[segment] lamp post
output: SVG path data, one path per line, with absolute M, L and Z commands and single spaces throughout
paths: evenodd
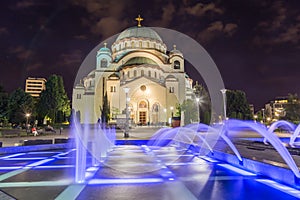
M 171 113 L 171 120 L 169 120 L 169 122 L 171 126 L 172 127 L 173 127 L 173 123 L 172 125 L 173 119 L 173 108 L 174 110 L 173 106 L 170 107 Z
M 199 97 L 196 97 L 197 106 L 198 112 L 199 122 L 199 124 L 201 120 L 200 117 L 200 107 L 199 103 L 200 99 Z
M 220 90 L 222 94 L 223 98 L 223 102 L 224 114 L 224 119 L 225 121 L 227 117 L 226 114 L 226 93 L 227 89 L 223 88 L 225 89 L 222 89 Z
M 32 115 L 30 113 L 26 113 L 25 115 L 26 119 L 26 130 L 27 136 L 29 131 L 29 125 L 28 127 L 29 123 L 28 125 L 30 115 Z
M 262 120 L 264 124 L 265 121 L 265 109 L 263 107 L 262 111 L 263 113 Z
M 166 120 L 165 125 L 166 127 L 167 125 L 167 120 L 168 122 L 167 117 L 167 110 L 168 109 L 164 108 L 165 120 Z
M 254 119 L 255 123 L 258 117 L 257 115 L 254 115 Z
M 129 117 L 128 106 L 128 102 L 129 100 L 128 95 L 130 88 L 126 87 L 125 86 L 124 91 L 126 95 L 126 118 L 125 127 L 124 138 L 128 138 L 129 136 Z

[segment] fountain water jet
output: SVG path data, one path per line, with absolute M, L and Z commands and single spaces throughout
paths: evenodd
M 107 128 L 103 129 L 98 125 L 94 126 L 92 130 L 89 125 L 83 125 L 83 129 L 76 119 L 75 115 L 73 118 L 73 129 L 72 131 L 75 137 L 76 145 L 76 153 L 75 176 L 75 180 L 77 183 L 81 183 L 85 182 L 86 176 L 86 170 L 88 166 L 87 161 L 87 152 L 92 156 L 92 166 L 98 166 L 100 161 L 101 161 L 107 156 L 107 152 L 111 150 L 114 145 L 116 136 L 114 129 L 109 129 Z
M 271 124 L 272 125 L 268 128 L 268 132 L 271 134 L 274 134 L 274 131 L 278 128 L 282 128 L 286 130 L 290 130 L 293 131 L 295 127 L 295 125 L 294 124 L 283 120 L 278 120 L 280 121 L 277 121 Z M 267 144 L 267 138 L 263 138 L 265 139 L 263 140 L 264 144 Z
M 274 134 L 270 134 L 270 132 L 264 126 L 259 123 L 257 123 L 250 121 L 244 122 L 246 121 L 232 120 L 228 120 L 226 124 L 229 129 L 232 128 L 238 128 L 242 129 L 245 128 L 249 128 L 260 134 L 262 136 L 266 138 L 277 151 L 287 164 L 297 178 L 300 178 L 300 175 L 299 170 L 296 164 L 291 155 L 278 137 Z

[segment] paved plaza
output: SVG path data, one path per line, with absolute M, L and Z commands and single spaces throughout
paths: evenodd
M 274 181 L 266 177 L 237 168 L 224 162 L 204 155 L 200 156 L 196 155 L 192 152 L 172 147 L 149 147 L 145 145 L 117 145 L 109 153 L 106 159 L 101 161 L 95 166 L 88 166 L 85 182 L 80 184 L 74 182 L 76 149 L 72 148 L 57 149 L 14 153 L 0 155 L 0 199 L 22 199 L 26 200 L 51 199 L 73 199 L 84 200 L 88 199 L 145 200 L 176 199 L 180 200 L 205 199 L 227 200 L 242 199 L 300 199 L 300 193 L 297 189 Z M 131 130 L 130 140 L 148 138 L 159 128 L 155 127 L 144 127 Z M 66 129 L 61 135 L 51 135 L 25 138 L 27 139 L 65 137 L 71 136 Z M 269 152 L 259 151 L 252 149 L 252 153 L 257 154 L 257 158 L 264 152 L 263 156 L 274 155 Z M 247 155 L 246 147 L 240 144 L 238 146 L 243 156 Z M 117 139 L 123 139 L 123 133 L 118 130 Z M 14 138 L 4 138 L 4 143 L 8 140 L 14 143 Z M 220 144 L 215 148 L 222 148 Z M 92 159 L 89 154 L 88 160 Z

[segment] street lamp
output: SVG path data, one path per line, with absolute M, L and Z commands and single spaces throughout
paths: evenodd
M 173 127 L 173 123 L 172 125 L 173 119 L 173 111 L 174 107 L 172 106 L 170 107 L 171 113 L 171 118 L 169 119 L 169 123 L 171 126 L 172 127 Z
M 129 136 L 129 117 L 128 106 L 128 102 L 129 100 L 128 95 L 130 88 L 126 87 L 124 87 L 124 91 L 126 95 L 126 116 L 125 127 L 124 138 L 128 138 Z
M 200 99 L 199 97 L 196 97 L 197 104 L 198 112 L 199 122 L 199 124 L 201 120 L 200 119 L 200 107 L 199 103 Z
M 26 131 L 28 135 L 29 126 L 28 121 L 29 123 L 29 117 L 32 115 L 30 113 L 26 113 L 25 115 L 26 119 Z
M 258 115 L 254 115 L 254 119 L 255 123 L 258 117 Z
M 264 118 L 265 120 L 265 109 L 263 108 L 262 110 L 263 114 L 262 118 L 263 124 L 265 122 Z
M 224 114 L 224 119 L 225 121 L 227 117 L 226 114 L 226 93 L 227 89 L 223 88 L 225 89 L 222 89 L 220 90 L 222 94 L 223 98 L 223 102 Z

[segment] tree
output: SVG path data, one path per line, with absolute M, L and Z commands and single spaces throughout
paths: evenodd
M 186 125 L 192 123 L 194 121 L 198 121 L 199 117 L 198 118 L 198 114 L 199 113 L 195 112 L 198 108 L 197 104 L 193 101 L 191 99 L 187 99 L 186 101 L 185 99 L 181 106 L 181 110 L 184 111 L 184 124 Z
M 8 121 L 8 97 L 9 97 L 8 93 L 4 91 L 3 87 L 0 84 L 0 122 L 6 124 Z
M 103 103 L 101 108 L 100 106 L 101 116 L 101 121 L 103 124 L 107 124 L 110 119 L 110 106 L 107 95 L 107 92 L 105 92 L 105 94 L 103 98 Z
M 244 119 L 245 120 L 252 119 L 249 103 L 248 103 L 245 92 L 238 90 L 227 90 L 226 92 L 227 116 L 230 118 Z
M 288 97 L 288 102 L 285 108 L 285 113 L 286 113 L 284 117 L 282 117 L 282 119 L 290 121 L 297 124 L 300 122 L 300 101 L 297 95 L 298 94 L 289 94 Z
M 33 97 L 29 94 L 25 93 L 21 88 L 19 88 L 14 91 L 13 91 L 9 97 L 8 108 L 8 112 L 9 120 L 10 122 L 19 124 L 20 123 L 25 122 L 26 118 L 25 117 L 26 113 L 30 113 L 31 114 L 35 112 L 34 107 L 34 102 Z
M 194 87 L 194 92 L 195 98 L 199 98 L 199 107 L 200 121 L 202 123 L 209 124 L 211 120 L 211 103 L 209 94 L 204 86 L 200 84 L 199 85 L 197 81 Z M 196 109 L 198 110 L 198 108 Z
M 40 120 L 47 116 L 48 117 L 50 118 L 53 123 L 58 123 L 62 122 L 67 119 L 66 118 L 70 116 L 71 109 L 70 108 L 70 102 L 65 91 L 63 83 L 63 80 L 61 76 L 53 75 L 48 78 L 48 79 L 46 83 L 46 88 L 41 94 L 40 100 L 38 104 L 38 111 Z

